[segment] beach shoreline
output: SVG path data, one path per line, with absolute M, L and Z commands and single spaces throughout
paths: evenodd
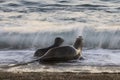
M 109 66 L 104 67 L 106 66 L 101 67 L 103 66 L 97 67 L 99 66 L 79 66 L 79 70 L 75 69 L 78 71 L 72 71 L 72 69 L 71 67 L 75 68 L 73 67 L 75 66 L 67 67 L 69 66 L 64 66 L 65 69 L 64 70 L 63 69 L 62 71 L 63 67 L 53 66 L 53 65 L 51 66 L 47 65 L 45 66 L 44 64 L 44 69 L 41 65 L 37 66 L 32 64 L 30 65 L 15 67 L 8 69 L 1 69 L 0 72 L 0 80 L 120 80 L 120 68 L 119 66 L 115 67 L 111 66 L 107 67 Z M 67 70 L 65 71 L 66 68 L 67 69 L 69 70 Z M 90 70 L 91 68 L 91 72 Z
M 0 71 L 0 80 L 119 80 L 120 78 L 120 73 L 83 73 L 69 72 L 19 72 L 15 73 L 11 72 L 6 72 L 2 71 L 1 73 Z

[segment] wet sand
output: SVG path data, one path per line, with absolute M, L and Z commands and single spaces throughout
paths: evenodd
M 17 72 L 19 73 L 5 72 L 0 72 L 0 80 L 120 80 L 120 73 L 82 73 L 68 72 L 23 72 L 21 73 Z

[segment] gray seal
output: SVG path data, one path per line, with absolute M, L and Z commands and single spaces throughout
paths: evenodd
M 76 40 L 73 46 L 65 46 L 53 48 L 49 50 L 45 53 L 46 54 L 42 56 L 39 60 L 39 62 L 50 62 L 52 61 L 55 62 L 53 61 L 57 62 L 62 61 L 66 61 L 70 60 L 79 59 L 81 56 L 82 52 L 83 40 L 82 36 L 79 36 Z

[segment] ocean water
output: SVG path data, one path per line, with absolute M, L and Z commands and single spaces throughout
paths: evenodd
M 63 45 L 72 45 L 77 37 L 82 34 L 84 41 L 84 48 L 82 54 L 85 59 L 85 60 L 75 62 L 68 64 L 70 65 L 93 65 L 97 66 L 106 65 L 120 65 L 119 57 L 120 55 L 120 1 L 118 0 L 0 0 L 0 65 L 7 64 L 15 64 L 21 62 L 25 62 L 29 61 L 33 59 L 33 55 L 36 49 L 46 47 L 52 44 L 56 36 L 57 37 L 62 37 L 65 41 Z M 62 63 L 67 65 L 68 65 L 67 63 Z

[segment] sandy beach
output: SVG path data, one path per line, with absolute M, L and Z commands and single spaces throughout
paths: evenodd
M 78 68 L 77 68 L 73 66 L 65 66 L 49 65 L 38 65 L 34 63 L 34 66 L 33 64 L 29 65 L 31 64 L 24 66 L 20 66 L 7 69 L 0 69 L 0 80 L 120 80 L 120 67 L 118 66 L 114 67 L 116 66 L 78 66 Z
M 5 72 L 0 72 L 0 80 L 120 80 L 120 73 L 81 73 L 67 72 L 25 72 L 19 73 Z

